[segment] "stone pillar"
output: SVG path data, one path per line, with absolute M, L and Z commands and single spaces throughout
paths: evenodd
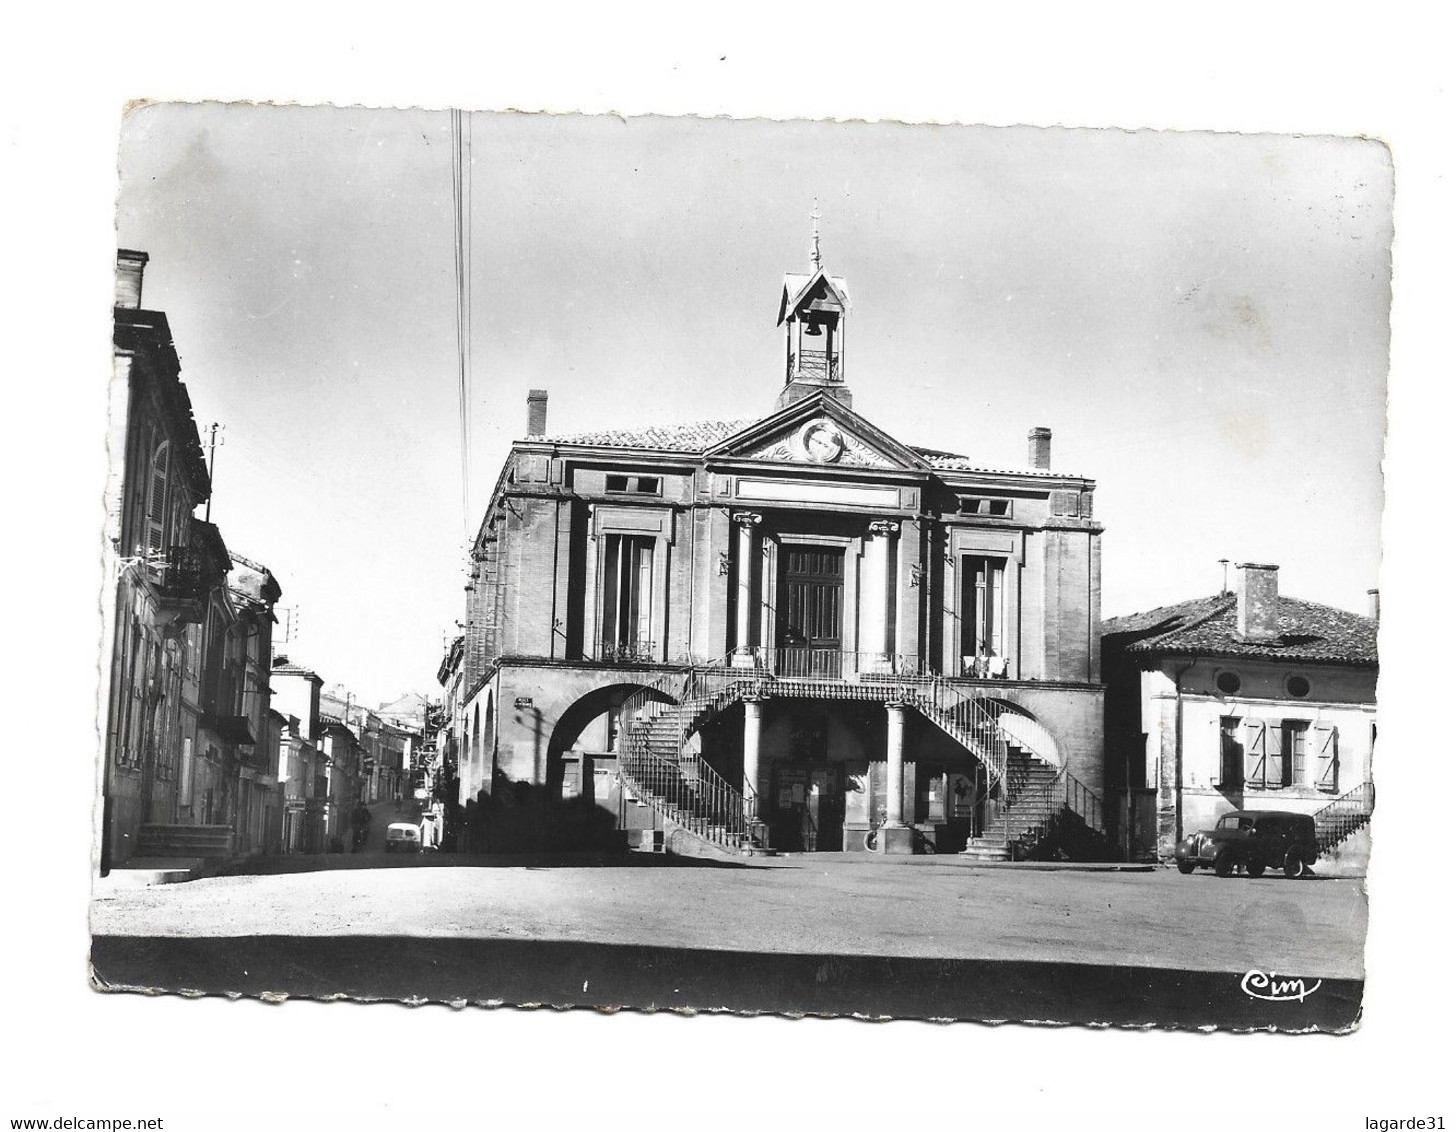
M 871 522 L 865 538 L 860 599 L 860 620 L 859 651 L 872 656 L 882 656 L 886 653 L 889 621 L 889 555 L 891 534 L 898 529 L 898 523 L 887 520 Z
M 746 821 L 755 822 L 759 817 L 758 795 L 762 717 L 762 699 L 747 696 L 744 700 L 743 779 L 742 788 Z
M 904 741 L 907 706 L 892 700 L 886 704 L 887 718 L 887 790 L 886 820 L 879 832 L 878 840 L 879 852 L 892 855 L 905 855 L 913 853 L 913 832 L 904 819 Z
M 740 512 L 732 516 L 738 527 L 736 554 L 737 591 L 736 596 L 736 619 L 734 643 L 735 651 L 740 655 L 749 655 L 751 626 L 753 622 L 753 588 L 757 567 L 755 528 L 761 520 L 761 515 L 753 512 Z

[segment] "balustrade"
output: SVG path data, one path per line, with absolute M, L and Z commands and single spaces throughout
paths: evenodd
M 1014 745 L 1045 764 L 1056 765 L 1050 752 L 1037 752 L 1035 737 L 1011 732 L 1000 723 L 1001 707 L 988 697 L 982 685 L 942 678 L 924 658 L 907 654 L 851 652 L 830 649 L 757 647 L 735 650 L 716 662 L 672 673 L 629 697 L 620 708 L 619 773 L 642 801 L 697 835 L 727 847 L 743 846 L 756 825 L 757 801 L 750 780 L 738 790 L 686 744 L 704 721 L 736 702 L 774 696 L 829 696 L 880 701 L 914 709 L 957 741 L 986 768 L 988 790 L 998 784 L 1013 792 L 1014 784 L 1007 782 L 1010 746 Z M 1095 832 L 1103 832 L 1101 797 L 1063 768 L 1042 788 L 1046 821 L 1069 809 Z

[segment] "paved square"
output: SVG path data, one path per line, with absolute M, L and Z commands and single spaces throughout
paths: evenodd
M 588 858 L 457 857 L 389 858 L 389 868 L 358 867 L 384 858 L 308 858 L 279 865 L 312 869 L 274 875 L 223 877 L 138 890 L 98 890 L 91 921 L 96 935 L 199 938 L 228 936 L 373 937 L 564 942 L 753 952 L 1075 963 L 1239 973 L 1255 968 L 1323 978 L 1361 979 L 1368 907 L 1361 879 L 1217 878 L 1207 873 L 1083 871 L 980 867 L 954 857 L 877 858 L 864 855 L 816 854 L 733 865 L 644 857 Z

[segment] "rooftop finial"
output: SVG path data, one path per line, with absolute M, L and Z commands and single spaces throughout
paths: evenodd
M 813 269 L 817 272 L 821 267 L 821 257 L 819 243 L 819 224 L 820 214 L 816 196 L 811 214 L 812 228 L 812 239 L 810 252 Z

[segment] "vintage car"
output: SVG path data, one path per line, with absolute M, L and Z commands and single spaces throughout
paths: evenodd
M 1295 878 L 1305 875 L 1319 854 L 1313 816 L 1283 811 L 1234 811 L 1221 816 L 1212 830 L 1205 830 L 1189 835 L 1175 849 L 1175 861 L 1180 872 L 1186 875 L 1198 867 L 1211 867 L 1219 877 L 1228 877 L 1241 867 L 1252 877 L 1260 877 L 1267 868 L 1282 868 L 1288 877 Z
M 386 832 L 385 847 L 386 852 L 398 851 L 409 852 L 418 852 L 421 846 L 419 830 L 417 826 L 410 823 L 398 822 L 389 824 Z

